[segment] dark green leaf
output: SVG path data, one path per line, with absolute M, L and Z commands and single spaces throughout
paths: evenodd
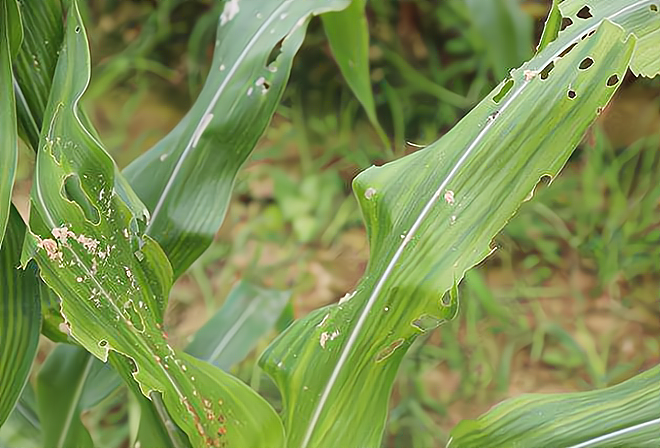
M 390 144 L 386 135 L 378 121 L 371 84 L 369 69 L 369 29 L 365 10 L 366 0 L 351 0 L 351 4 L 346 8 L 340 11 L 326 13 L 321 16 L 330 47 L 342 74 L 355 95 L 364 108 L 369 119 L 375 128 L 382 142 L 389 148 Z
M 556 39 L 560 31 L 562 24 L 562 16 L 559 7 L 559 0 L 553 0 L 548 16 L 546 20 L 541 38 L 537 48 L 537 52 L 543 50 L 551 42 Z
M 293 59 L 304 37 L 307 24 L 312 15 L 345 7 L 348 0 L 313 0 L 301 1 L 287 0 L 241 1 L 231 0 L 226 2 L 218 25 L 213 63 L 205 85 L 194 106 L 169 135 L 126 168 L 125 173 L 132 186 L 152 213 L 146 232 L 162 246 L 170 261 L 176 278 L 208 247 L 224 218 L 236 174 L 249 155 L 268 124 L 279 102 L 288 79 Z
M 38 281 L 35 267 L 32 263 L 26 270 L 20 270 L 20 254 L 25 232 L 25 224 L 15 208 L 11 206 L 6 236 L 0 251 L 0 417 L 0 427 L 11 412 L 27 380 L 36 353 L 41 322 L 40 318 Z
M 19 123 L 29 144 L 36 150 L 38 145 L 38 137 L 58 57 L 58 53 L 63 39 L 62 10 L 59 0 L 26 0 L 19 3 L 24 26 L 27 31 L 17 58 L 15 68 Z
M 18 156 L 18 143 L 16 109 L 13 88 L 12 62 L 22 37 L 22 27 L 15 0 L 0 0 L 0 149 L 0 248 L 2 245 L 3 239 L 8 220 L 13 186 Z M 0 417 L 6 418 L 6 416 L 0 412 Z

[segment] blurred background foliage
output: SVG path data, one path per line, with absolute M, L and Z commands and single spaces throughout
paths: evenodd
M 468 273 L 460 288 L 462 308 L 459 318 L 416 342 L 403 364 L 394 390 L 385 447 L 443 447 L 449 429 L 462 419 L 474 417 L 505 398 L 527 392 L 555 392 L 583 390 L 615 384 L 660 361 L 660 80 L 637 80 L 627 76 L 624 86 L 550 188 L 544 182 L 494 242 L 497 250 L 485 263 Z M 440 137 L 509 72 L 533 54 L 550 2 L 543 0 L 380 0 L 368 2 L 371 75 L 378 117 L 392 144 L 386 148 L 337 70 L 319 20 L 314 20 L 294 66 L 290 83 L 273 122 L 239 176 L 229 213 L 215 243 L 174 286 L 167 317 L 168 331 L 177 345 L 185 347 L 191 335 L 219 308 L 239 278 L 292 293 L 291 304 L 280 319 L 277 329 L 315 308 L 336 301 L 356 284 L 367 262 L 368 248 L 360 214 L 350 188 L 351 179 L 362 170 L 414 151 Z M 92 82 L 84 103 L 121 168 L 156 142 L 183 116 L 200 90 L 211 59 L 216 21 L 224 5 L 216 0 L 99 0 L 85 3 L 94 64 Z M 128 423 L 125 392 L 119 391 L 84 417 L 101 446 L 124 446 Z M 256 351 L 232 371 L 277 404 L 277 391 L 254 363 L 272 336 L 262 339 Z M 22 151 L 15 201 L 25 210 L 33 159 L 29 150 Z M 43 340 L 38 361 L 42 362 L 53 345 Z

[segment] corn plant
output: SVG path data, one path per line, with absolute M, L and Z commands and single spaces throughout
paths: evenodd
M 120 172 L 79 103 L 90 82 L 90 53 L 78 1 L 66 2 L 66 22 L 59 1 L 0 0 L 0 106 L 0 424 L 21 408 L 31 409 L 40 422 L 39 443 L 47 447 L 85 447 L 94 443 L 79 418 L 80 411 L 98 402 L 122 382 L 133 391 L 141 420 L 131 443 L 144 447 L 377 447 L 381 443 L 392 385 L 404 354 L 416 338 L 453 318 L 459 311 L 458 286 L 466 271 L 493 253 L 491 242 L 543 176 L 556 177 L 587 129 L 615 94 L 627 70 L 648 78 L 660 73 L 660 3 L 656 0 L 569 0 L 553 5 L 535 56 L 505 79 L 440 140 L 408 156 L 362 172 L 352 183 L 369 234 L 370 262 L 360 283 L 337 303 L 315 311 L 290 325 L 262 354 L 259 365 L 275 380 L 283 399 L 282 412 L 225 370 L 252 348 L 233 341 L 238 316 L 277 315 L 288 297 L 241 283 L 226 304 L 186 350 L 169 343 L 162 324 L 171 284 L 208 248 L 224 217 L 236 174 L 267 127 L 287 83 L 291 65 L 312 15 L 321 15 L 335 59 L 385 145 L 388 140 L 377 119 L 369 83 L 367 57 L 368 37 L 363 0 L 227 0 L 219 20 L 212 66 L 201 94 L 186 116 L 166 137 Z M 612 389 L 562 396 L 526 396 L 504 403 L 476 420 L 463 422 L 454 429 L 449 446 L 656 446 L 660 441 L 660 370 L 654 368 Z M 24 222 L 11 201 L 19 138 L 36 152 L 29 221 Z M 35 401 L 26 385 L 40 333 L 60 343 L 40 370 Z

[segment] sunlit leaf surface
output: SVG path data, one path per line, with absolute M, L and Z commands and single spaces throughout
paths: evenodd
M 189 436 L 193 446 L 282 446 L 282 425 L 271 407 L 247 386 L 218 369 L 172 349 L 162 331 L 163 305 L 171 286 L 172 272 L 167 258 L 156 242 L 142 233 L 148 213 L 119 175 L 112 160 L 80 119 L 78 103 L 89 82 L 90 61 L 86 35 L 76 3 L 72 1 L 67 20 L 67 27 L 44 120 L 31 197 L 30 237 L 25 240 L 24 263 L 32 256 L 39 264 L 43 280 L 62 298 L 62 313 L 73 337 L 95 356 L 105 361 L 110 350 L 120 353 L 134 364 L 133 376 L 146 397 L 153 391 L 161 391 L 168 411 Z
M 576 448 L 597 447 L 656 447 L 660 445 L 660 365 L 620 384 L 609 388 L 589 392 L 558 394 L 528 394 L 505 401 L 477 419 L 461 421 L 452 431 L 448 448 L 471 448 L 477 446 L 517 447 L 556 446 Z
M 657 5 L 657 0 L 635 1 L 599 2 L 599 19 L 580 19 L 505 80 L 448 133 L 426 149 L 381 167 L 372 167 L 356 177 L 353 186 L 366 222 L 370 249 L 370 263 L 358 287 L 337 304 L 317 310 L 288 329 L 269 348 L 260 361 L 266 371 L 275 379 L 283 395 L 288 447 L 346 446 L 359 447 L 379 446 L 391 387 L 401 360 L 413 340 L 453 315 L 456 302 L 446 297 L 446 291 L 492 251 L 491 241 L 543 176 L 556 176 L 589 126 L 614 94 L 637 50 L 636 44 L 660 27 L 660 22 L 650 5 Z M 561 4 L 567 12 L 578 3 L 570 0 Z
M 240 1 L 232 0 L 226 2 L 218 27 L 213 62 L 205 85 L 193 107 L 175 128 L 159 143 L 127 167 L 125 173 L 132 186 L 152 214 L 145 231 L 162 246 L 170 261 L 176 278 L 208 247 L 223 221 L 236 174 L 249 155 L 268 124 L 280 100 L 289 76 L 293 59 L 304 38 L 307 25 L 312 15 L 345 7 L 349 0 L 292 0 Z

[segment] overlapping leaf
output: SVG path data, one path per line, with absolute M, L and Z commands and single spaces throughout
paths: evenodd
M 205 360 L 225 370 L 244 359 L 255 347 L 259 339 L 272 329 L 290 298 L 290 294 L 260 287 L 245 281 L 241 281 L 233 288 L 221 309 L 196 333 L 194 338 L 188 346 L 186 352 L 200 359 Z
M 13 89 L 12 60 L 18 51 L 22 37 L 22 27 L 19 13 L 15 0 L 0 0 L 0 96 L 1 100 L 0 105 L 0 247 L 2 246 L 3 238 L 8 220 L 14 179 L 18 155 L 18 147 L 17 124 L 14 93 Z
M 62 11 L 60 0 L 49 0 L 47 1 L 21 1 L 19 4 L 24 27 L 26 31 L 22 45 L 15 64 L 15 72 L 16 82 L 14 86 L 16 91 L 19 126 L 27 141 L 36 152 L 38 144 L 38 138 L 56 64 L 59 50 L 63 36 Z
M 89 82 L 89 55 L 86 36 L 76 2 L 72 2 L 68 15 L 66 33 L 45 115 L 32 192 L 31 231 L 24 248 L 24 263 L 33 256 L 40 265 L 42 278 L 62 299 L 61 309 L 73 337 L 99 359 L 106 360 L 111 349 L 131 360 L 134 366 L 133 376 L 146 397 L 153 391 L 160 391 L 169 412 L 188 434 L 194 446 L 220 446 L 225 443 L 241 446 L 282 446 L 282 427 L 277 416 L 267 403 L 245 385 L 218 369 L 172 349 L 162 331 L 163 303 L 168 294 L 172 279 L 172 272 L 166 256 L 155 241 L 142 233 L 148 213 L 119 176 L 111 159 L 80 119 L 78 103 Z
M 209 246 L 223 220 L 236 174 L 249 155 L 268 124 L 278 104 L 288 79 L 293 58 L 301 44 L 311 15 L 344 8 L 349 0 L 286 0 L 246 1 L 228 0 L 225 5 L 218 27 L 213 63 L 205 85 L 195 104 L 181 122 L 160 142 L 126 168 L 125 173 L 132 186 L 151 212 L 151 219 L 145 231 L 163 247 L 173 267 L 176 278 Z
M 600 2 L 605 13 L 597 20 L 585 20 L 559 34 L 558 38 L 516 71 L 443 138 L 421 151 L 381 167 L 372 167 L 356 178 L 353 186 L 366 222 L 370 248 L 370 263 L 357 289 L 335 305 L 316 311 L 292 326 L 271 345 L 260 361 L 268 373 L 276 380 L 284 398 L 288 447 L 341 446 L 379 446 L 391 386 L 401 359 L 414 338 L 453 314 L 453 301 L 445 302 L 444 293 L 472 267 L 492 252 L 489 243 L 535 186 L 541 176 L 555 176 L 580 140 L 585 130 L 611 98 L 629 65 L 638 56 L 636 44 L 660 26 L 650 6 L 658 0 Z M 578 2 L 568 1 L 562 4 L 567 8 Z
M 87 448 L 93 445 L 91 436 L 80 420 L 80 413 L 82 409 L 80 405 L 84 387 L 92 367 L 93 359 L 86 351 L 79 347 L 67 345 L 59 345 L 48 357 L 39 372 L 37 386 L 37 398 L 40 420 L 43 432 L 44 446 L 55 448 Z
M 11 206 L 6 236 L 0 251 L 0 417 L 0 426 L 4 423 L 20 396 L 29 374 L 36 353 L 41 322 L 39 304 L 38 278 L 34 264 L 24 271 L 19 269 L 20 263 L 20 252 L 25 232 L 25 224 L 15 208 Z
M 555 446 L 579 448 L 594 447 L 654 447 L 660 445 L 660 365 L 649 370 L 621 384 L 608 388 L 589 392 L 558 394 L 528 394 L 505 401 L 477 419 L 461 421 L 452 431 L 448 448 L 484 446 L 510 447 Z

